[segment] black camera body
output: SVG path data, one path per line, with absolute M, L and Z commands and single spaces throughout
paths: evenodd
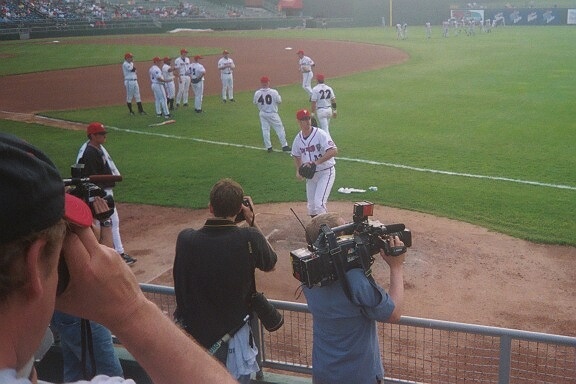
M 245 216 L 243 211 L 241 210 L 236 216 L 234 221 L 235 223 L 239 223 L 245 220 L 246 220 Z M 252 211 L 251 205 L 250 202 L 248 199 L 244 199 L 242 203 L 244 206 L 249 207 L 250 207 Z
M 310 288 L 316 285 L 326 285 L 337 280 L 347 271 L 354 268 L 362 268 L 366 276 L 371 275 L 371 266 L 375 259 L 374 257 L 382 248 L 387 255 L 398 256 L 406 252 L 406 248 L 412 245 L 411 231 L 402 224 L 383 225 L 379 221 L 369 220 L 368 217 L 373 215 L 374 204 L 370 202 L 359 202 L 354 204 L 353 222 L 334 228 L 330 228 L 326 225 L 322 225 L 319 235 L 315 242 L 306 248 L 301 248 L 290 252 L 293 275 L 300 282 Z M 397 235 L 404 244 L 401 248 L 390 246 L 387 240 Z
M 115 205 L 113 197 L 109 195 L 101 188 L 95 184 L 83 179 L 70 179 L 65 181 L 65 185 L 70 187 L 66 192 L 77 197 L 85 202 L 91 209 L 93 215 L 96 219 L 101 220 L 108 218 L 113 214 Z M 106 200 L 109 210 L 103 213 L 97 214 L 94 209 L 93 204 L 95 197 L 100 197 Z

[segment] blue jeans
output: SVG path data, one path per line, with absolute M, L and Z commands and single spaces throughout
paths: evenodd
M 63 375 L 64 382 L 78 381 L 84 379 L 81 359 L 82 355 L 81 342 L 81 319 L 61 312 L 55 311 L 53 315 L 51 325 L 54 331 L 60 335 L 60 341 L 62 349 L 64 370 Z M 123 371 L 118 357 L 114 348 L 110 331 L 100 324 L 90 321 L 97 375 L 101 374 L 111 376 L 123 376 Z M 86 362 L 87 372 L 90 376 L 92 370 L 91 362 L 88 354 L 86 354 Z

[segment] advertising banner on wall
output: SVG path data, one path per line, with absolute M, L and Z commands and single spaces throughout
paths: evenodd
M 566 21 L 566 9 L 556 9 L 558 8 L 546 9 L 520 8 L 522 9 L 486 10 L 486 18 L 497 20 L 498 24 L 505 25 L 564 25 Z
M 576 9 L 568 9 L 567 20 L 567 24 L 572 24 L 572 25 L 576 24 Z

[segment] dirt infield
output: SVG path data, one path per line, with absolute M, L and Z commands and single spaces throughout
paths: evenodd
M 413 232 L 414 244 L 406 260 L 405 276 L 406 298 L 405 315 L 505 327 L 576 336 L 576 248 L 538 245 L 508 237 L 473 225 L 419 213 L 377 206 L 375 217 L 386 223 L 404 222 Z M 142 44 L 172 46 L 176 55 L 180 47 L 209 46 L 230 50 L 237 65 L 235 76 L 235 90 L 255 89 L 262 74 L 270 76 L 274 85 L 300 83 L 295 52 L 299 49 L 311 52 L 318 65 L 317 71 L 332 77 L 401 63 L 409 57 L 396 49 L 366 44 L 305 40 L 276 40 L 172 36 L 168 38 L 114 37 L 104 40 L 110 44 Z M 14 113 L 1 113 L 0 117 L 83 130 L 82 125 L 64 123 L 32 116 L 34 112 L 122 104 L 124 92 L 119 58 L 119 65 L 0 77 L 0 109 Z M 185 227 L 200 227 L 208 214 L 207 210 L 196 211 L 118 203 L 123 238 L 127 251 L 139 260 L 132 268 L 140 282 L 171 284 L 171 271 L 176 235 Z M 257 219 L 280 256 L 276 271 L 266 274 L 258 272 L 258 287 L 271 298 L 294 301 L 298 283 L 291 275 L 289 251 L 303 246 L 303 231 L 290 211 L 291 207 L 306 221 L 305 203 L 286 203 L 271 205 L 256 205 Z M 219 78 L 214 69 L 219 55 L 205 57 L 204 63 L 208 70 L 206 94 L 218 94 L 220 87 Z M 143 99 L 148 102 L 153 100 L 147 77 L 148 59 L 136 57 Z M 329 208 L 351 219 L 352 203 L 330 202 Z M 387 287 L 387 270 L 383 261 L 377 259 L 374 269 L 377 280 Z M 358 200 L 369 199 L 369 194 L 358 194 Z M 63 88 L 67 92 L 53 92 Z

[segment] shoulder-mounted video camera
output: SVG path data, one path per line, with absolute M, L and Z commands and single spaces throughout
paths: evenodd
M 378 221 L 369 220 L 368 217 L 373 215 L 374 203 L 365 201 L 354 203 L 353 222 L 332 228 L 322 224 L 317 240 L 306 248 L 301 248 L 290 252 L 291 263 L 294 277 L 309 288 L 318 285 L 326 285 L 343 277 L 346 272 L 354 268 L 362 268 L 366 276 L 371 275 L 371 266 L 374 261 L 374 255 L 383 249 L 386 254 L 392 256 L 398 256 L 406 252 L 407 247 L 411 247 L 412 239 L 410 230 L 405 228 L 404 224 L 383 225 Z M 400 247 L 391 247 L 387 240 L 397 235 L 404 245 Z

